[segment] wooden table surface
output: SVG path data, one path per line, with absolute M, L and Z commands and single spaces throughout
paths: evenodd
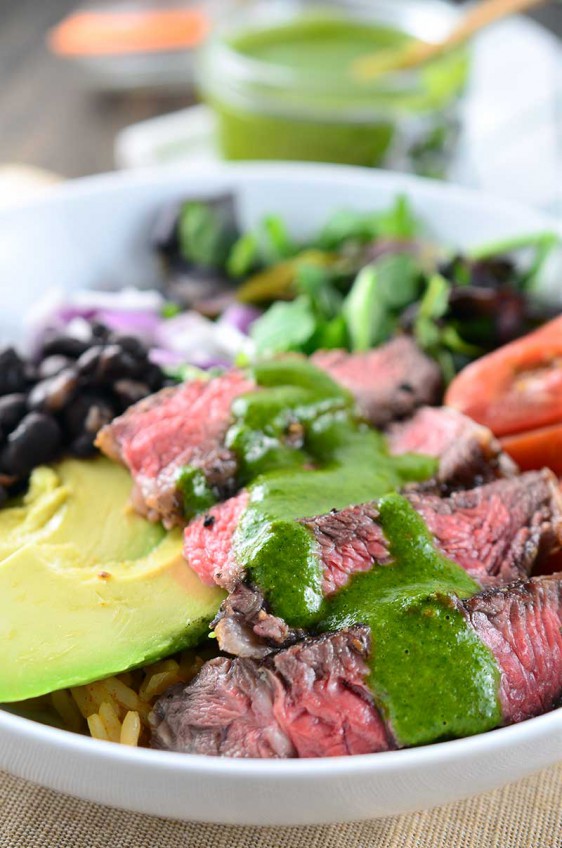
M 105 95 L 86 92 L 67 65 L 50 56 L 44 45 L 45 33 L 76 5 L 76 0 L 0 0 L 0 163 L 21 163 L 46 168 L 69 178 L 113 168 L 113 143 L 115 135 L 120 129 L 134 122 L 183 107 L 191 102 L 189 94 L 172 96 L 141 94 Z M 562 36 L 562 3 L 556 2 L 538 12 L 533 16 Z

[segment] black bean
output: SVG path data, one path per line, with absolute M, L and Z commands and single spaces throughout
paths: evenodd
M 19 423 L 26 413 L 27 403 L 26 396 L 22 393 L 0 396 L 0 438 L 6 438 L 9 434 Z
M 102 345 L 94 345 L 84 352 L 78 359 L 76 363 L 76 366 L 80 375 L 87 378 L 92 377 L 97 372 L 99 364 L 100 357 L 104 349 Z
M 78 376 L 75 368 L 67 368 L 56 375 L 40 382 L 30 391 L 28 398 L 28 407 L 33 410 L 45 410 L 51 412 L 57 412 L 63 409 L 72 399 L 78 387 Z
M 25 370 L 25 363 L 17 353 L 13 347 L 7 347 L 0 350 L 0 395 L 11 394 L 17 392 L 24 391 L 26 387 L 27 381 Z
M 163 385 L 164 376 L 162 370 L 156 365 L 150 362 L 147 367 L 143 370 L 141 375 L 143 382 L 146 382 L 150 388 L 152 392 L 159 390 Z
M 0 457 L 0 466 L 9 473 L 20 478 L 25 476 L 35 467 L 43 463 L 52 461 L 57 455 L 61 442 L 61 430 L 56 421 L 50 416 L 43 413 L 31 412 L 23 419 L 15 430 L 9 435 L 7 444 Z
M 30 384 L 36 383 L 39 378 L 38 367 L 32 362 L 27 361 L 24 365 L 24 370 L 27 383 Z
M 90 325 L 91 327 L 92 337 L 95 343 L 105 343 L 109 342 L 113 335 L 111 330 L 105 325 L 99 322 L 92 321 Z
M 112 409 L 105 405 L 99 404 L 95 404 L 90 407 L 84 423 L 84 428 L 86 433 L 95 436 L 102 427 L 109 423 L 114 418 L 114 413 Z
M 39 379 L 44 379 L 52 377 L 59 373 L 65 368 L 72 364 L 72 360 L 65 356 L 58 354 L 54 354 L 45 358 L 39 363 L 38 370 L 38 375 Z
M 116 379 L 133 378 L 139 376 L 143 369 L 143 365 L 136 360 L 133 356 L 116 344 L 109 344 L 100 351 L 95 371 L 91 374 L 90 379 L 96 384 L 103 386 L 110 386 Z
M 140 360 L 145 361 L 147 356 L 147 349 L 137 337 L 129 335 L 120 335 L 115 338 L 115 343 L 124 350 L 135 358 Z
M 122 379 L 115 382 L 113 386 L 113 391 L 118 398 L 123 408 L 125 408 L 139 401 L 151 393 L 149 386 L 145 383 L 133 380 Z
M 95 437 L 90 434 L 82 434 L 70 443 L 68 450 L 74 456 L 81 458 L 87 458 L 96 454 L 96 450 L 94 443 L 94 439 Z
M 47 340 L 43 346 L 42 354 L 44 357 L 56 354 L 67 356 L 73 359 L 77 358 L 91 346 L 91 340 L 85 340 L 77 338 L 73 336 L 62 334 L 58 334 Z
M 95 433 L 105 424 L 110 422 L 116 416 L 116 410 L 109 400 L 101 394 L 84 390 L 72 401 L 64 411 L 62 421 L 65 432 L 71 440 L 82 435 L 85 430 Z M 98 421 L 100 426 L 95 427 Z

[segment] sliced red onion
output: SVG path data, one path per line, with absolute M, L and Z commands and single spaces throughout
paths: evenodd
M 53 316 L 53 320 L 58 321 L 60 325 L 64 325 L 72 321 L 77 318 L 81 318 L 87 320 L 91 320 L 96 317 L 97 311 L 95 308 L 91 307 L 86 308 L 77 306 L 65 305 L 60 308 Z
M 178 353 L 159 347 L 152 347 L 149 353 L 150 360 L 155 364 L 161 367 L 179 366 L 185 363 L 185 357 Z
M 161 311 L 165 301 L 159 293 L 151 290 L 143 291 L 131 288 L 117 291 L 80 290 L 67 295 L 59 290 L 51 290 L 26 317 L 27 344 L 34 355 L 38 353 L 47 332 L 68 332 L 72 334 L 75 330 L 80 334 L 86 321 L 98 320 L 117 332 L 139 336 L 148 345 L 153 344 L 153 336 L 161 319 Z
M 207 356 L 203 355 L 194 355 L 188 364 L 193 365 L 203 370 L 208 370 L 212 368 L 231 369 L 233 364 L 232 361 L 218 357 Z
M 149 346 L 153 344 L 155 335 L 162 321 L 161 317 L 157 314 L 153 312 L 127 311 L 111 310 L 103 309 L 94 314 L 95 319 L 108 327 L 115 332 L 125 335 L 133 335 L 139 337 Z
M 219 325 L 227 324 L 233 327 L 240 332 L 247 335 L 253 322 L 262 315 L 262 311 L 256 307 L 244 304 L 234 303 L 227 307 L 221 316 L 218 322 Z
M 162 318 L 163 298 L 156 292 L 143 292 L 129 289 L 121 292 L 80 291 L 66 298 L 61 294 L 53 294 L 36 310 L 29 324 L 29 344 L 37 354 L 47 332 L 65 332 L 87 340 L 90 336 L 90 321 L 98 321 L 119 334 L 133 335 L 141 339 L 151 350 L 151 358 L 157 365 L 174 367 L 186 363 L 203 368 L 218 367 L 229 367 L 239 353 L 252 354 L 254 348 L 252 340 L 245 334 L 251 324 L 260 314 L 259 310 L 243 305 L 235 305 L 227 309 L 219 321 L 215 322 L 194 311 L 186 311 L 170 319 Z

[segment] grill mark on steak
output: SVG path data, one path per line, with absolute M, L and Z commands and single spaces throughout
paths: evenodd
M 207 663 L 191 684 L 174 687 L 158 700 L 151 716 L 152 732 L 151 746 L 161 749 L 218 756 L 279 758 L 335 756 L 388 750 L 396 746 L 376 708 L 365 682 L 369 670 L 366 662 L 370 651 L 370 635 L 367 627 L 355 626 L 338 632 L 307 639 L 263 660 L 218 658 Z
M 385 344 L 366 353 L 350 354 L 341 350 L 316 352 L 311 358 L 313 363 L 354 394 L 360 413 L 375 427 L 384 427 L 394 420 L 408 417 L 420 406 L 439 402 L 442 391 L 442 377 L 438 365 L 418 348 L 414 340 L 406 336 L 399 336 Z
M 162 520 L 167 527 L 182 523 L 182 501 L 177 489 L 177 475 L 183 466 L 193 466 L 200 469 L 217 496 L 222 498 L 233 494 L 236 489 L 237 460 L 234 454 L 224 446 L 224 439 L 231 422 L 231 404 L 235 398 L 256 388 L 254 383 L 237 370 L 207 381 L 195 380 L 177 387 L 165 389 L 129 408 L 127 412 L 102 429 L 98 435 L 96 444 L 107 455 L 128 467 L 134 479 L 133 504 L 137 510 L 151 520 Z
M 539 472 L 531 472 L 509 479 L 499 480 L 471 490 L 455 492 L 445 499 L 429 494 L 408 493 L 407 498 L 423 519 L 436 541 L 438 548 L 448 557 L 459 564 L 481 585 L 502 584 L 528 575 L 533 565 L 557 550 L 562 544 L 562 494 L 554 475 L 546 469 Z
M 512 724 L 555 708 L 562 696 L 562 573 L 550 576 L 536 578 L 509 586 L 488 590 L 460 603 L 472 626 L 494 655 L 500 668 L 500 698 L 504 724 Z
M 392 423 L 387 432 L 390 453 L 397 456 L 406 453 L 425 454 L 439 459 L 439 467 L 436 478 L 439 486 L 449 488 L 470 488 L 500 477 L 513 476 L 517 470 L 516 465 L 501 449 L 500 444 L 489 429 L 478 424 L 456 410 L 446 407 L 421 407 L 408 421 Z

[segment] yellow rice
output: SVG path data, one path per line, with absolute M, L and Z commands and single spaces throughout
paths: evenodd
M 193 678 L 205 660 L 193 651 L 185 651 L 173 657 L 163 660 L 142 668 L 82 686 L 65 689 L 20 705 L 23 712 L 30 709 L 39 710 L 52 718 L 54 723 L 68 730 L 89 735 L 95 738 L 131 746 L 146 745 L 149 737 L 149 716 L 156 700 L 171 686 L 178 683 L 186 683 Z

